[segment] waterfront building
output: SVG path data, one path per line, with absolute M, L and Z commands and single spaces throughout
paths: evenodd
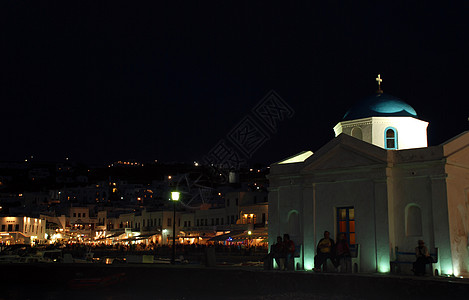
M 41 243 L 45 242 L 46 238 L 46 221 L 43 219 L 24 216 L 19 216 L 13 217 L 10 216 L 6 217 L 0 217 L 0 245 L 22 244 L 37 243 Z

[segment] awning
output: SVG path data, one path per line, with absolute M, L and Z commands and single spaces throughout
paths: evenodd
M 231 238 L 232 239 L 233 239 L 238 235 L 243 233 L 245 231 L 243 230 L 234 230 L 227 233 L 215 236 L 209 239 L 208 241 L 225 241 Z
M 107 238 L 112 238 L 117 237 L 125 233 L 124 231 L 120 231 L 122 232 L 117 232 L 108 236 L 105 237 Z
M 247 240 L 261 239 L 263 240 L 262 242 L 268 238 L 268 235 L 267 231 L 261 231 L 255 232 L 257 231 L 252 231 L 250 235 L 247 230 L 242 233 L 232 238 L 234 242 L 239 242 Z

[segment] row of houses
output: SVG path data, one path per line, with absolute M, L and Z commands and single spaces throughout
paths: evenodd
M 117 207 L 98 207 L 91 205 L 71 206 L 66 213 L 58 215 L 43 213 L 37 218 L 32 218 L 27 216 L 5 217 L 0 217 L 0 244 L 31 243 L 71 243 L 75 242 L 92 243 L 105 243 L 109 245 L 119 243 L 139 243 L 164 245 L 171 242 L 174 233 L 179 243 L 195 243 L 204 244 L 211 241 L 222 242 L 232 241 L 227 238 L 223 240 L 214 238 L 231 232 L 244 237 L 237 240 L 260 244 L 267 242 L 268 209 L 267 192 L 262 190 L 252 191 L 232 191 L 220 196 L 224 202 L 216 204 L 210 203 L 203 203 L 195 207 L 187 208 L 181 203 L 177 203 L 174 210 L 169 208 L 156 210 L 146 207 L 130 211 Z M 173 233 L 173 224 L 175 229 Z

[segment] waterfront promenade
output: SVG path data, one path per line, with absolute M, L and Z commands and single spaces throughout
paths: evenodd
M 209 268 L 199 264 L 177 265 L 151 264 L 122 264 L 116 265 L 94 264 L 58 264 L 4 264 L 0 273 L 1 299 L 88 299 L 262 299 L 414 299 L 464 299 L 469 293 L 469 283 L 468 279 L 423 277 L 369 274 L 315 273 L 311 271 L 266 271 L 260 266 L 232 266 L 220 265 Z

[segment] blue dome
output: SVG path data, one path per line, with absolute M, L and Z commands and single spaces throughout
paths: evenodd
M 398 116 L 411 117 L 417 117 L 416 111 L 409 105 L 400 99 L 390 95 L 382 93 L 377 93 L 366 98 L 351 108 L 343 117 L 343 121 L 371 117 L 387 117 L 391 116 L 394 117 Z

